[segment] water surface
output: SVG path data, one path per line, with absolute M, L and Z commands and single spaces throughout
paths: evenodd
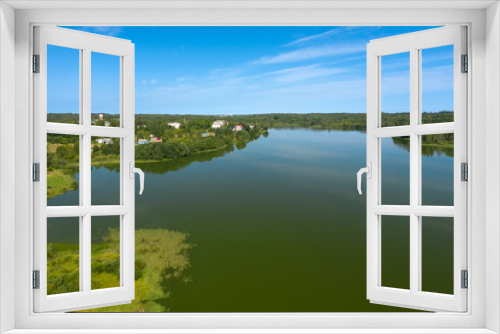
M 366 197 L 356 191 L 356 172 L 366 165 L 366 136 L 363 132 L 349 131 L 316 131 L 301 129 L 269 130 L 269 136 L 250 143 L 241 150 L 214 152 L 163 163 L 136 164 L 146 173 L 144 194 L 136 197 L 136 229 L 164 228 L 189 234 L 189 242 L 196 245 L 189 252 L 190 268 L 185 271 L 185 279 L 170 279 L 163 282 L 163 288 L 171 293 L 162 306 L 172 312 L 365 312 L 402 311 L 402 309 L 370 304 L 366 297 Z M 400 186 L 407 174 L 403 169 L 408 167 L 409 153 L 406 147 L 385 141 L 383 151 L 392 161 L 383 166 L 387 186 L 383 191 L 384 201 L 395 204 L 401 202 L 409 188 Z M 398 256 L 408 256 L 409 240 L 407 232 L 392 231 L 395 241 L 385 248 L 384 258 L 398 265 L 386 267 L 396 276 L 407 280 L 409 270 Z M 92 183 L 100 186 L 92 198 L 116 198 L 117 169 L 94 168 Z M 433 162 L 427 166 L 444 166 L 454 159 L 443 155 L 422 157 Z M 440 168 L 441 178 L 435 176 L 432 181 L 434 186 L 439 188 L 439 183 L 448 184 L 449 178 L 445 168 Z M 452 259 L 440 256 L 436 267 L 446 267 L 444 275 L 449 275 Z M 64 198 L 72 196 L 71 192 L 50 200 L 52 205 L 64 202 Z M 438 277 L 432 291 L 448 284 Z M 452 188 L 446 187 L 442 196 L 452 196 Z M 433 249 L 426 246 L 427 257 L 432 260 Z M 426 233 L 433 233 L 427 226 Z M 100 238 L 97 233 L 92 240 Z

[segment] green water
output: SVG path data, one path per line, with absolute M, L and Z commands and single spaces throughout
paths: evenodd
M 370 304 L 366 297 L 366 196 L 357 194 L 356 185 L 356 172 L 366 165 L 366 134 L 353 131 L 316 131 L 301 129 L 269 130 L 269 136 L 250 143 L 241 150 L 213 152 L 193 157 L 162 163 L 136 164 L 146 173 L 144 194 L 136 197 L 136 229 L 164 228 L 189 234 L 189 242 L 196 246 L 189 251 L 190 268 L 184 271 L 189 280 L 166 280 L 161 284 L 170 296 L 163 302 L 165 308 L 173 312 L 359 312 L 406 311 L 402 309 Z M 447 238 L 453 230 L 453 224 L 438 224 L 430 217 L 423 227 L 423 280 L 424 290 L 451 293 L 453 239 Z M 409 231 L 404 217 L 383 219 L 383 284 L 405 288 L 409 285 Z M 382 144 L 384 204 L 404 204 L 409 188 L 409 149 L 389 139 Z M 424 169 L 423 195 L 428 203 L 440 202 L 444 205 L 453 205 L 453 158 L 442 154 L 427 154 L 421 158 Z M 118 204 L 118 174 L 116 168 L 94 167 L 92 174 L 92 203 Z M 62 205 L 78 194 L 76 190 L 50 200 L 50 205 Z M 63 228 L 52 234 L 52 242 L 70 242 Z M 107 228 L 104 221 L 101 229 L 93 229 L 93 241 L 99 239 Z

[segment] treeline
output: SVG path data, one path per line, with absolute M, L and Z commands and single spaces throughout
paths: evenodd
M 172 159 L 184 157 L 203 152 L 218 150 L 226 148 L 230 148 L 234 145 L 239 147 L 259 138 L 263 132 L 251 129 L 246 130 L 235 132 L 219 131 L 216 136 L 201 138 L 197 137 L 180 139 L 176 138 L 169 139 L 163 142 L 144 145 L 137 145 L 135 152 L 136 160 L 153 160 Z
M 57 123 L 76 124 L 80 124 L 80 119 L 79 114 L 73 113 L 47 113 L 47 121 Z M 99 119 L 99 113 L 92 113 L 91 116 L 92 121 L 96 123 L 95 125 L 104 126 L 104 121 L 110 121 L 111 125 L 109 126 L 119 126 L 120 118 L 120 114 L 104 114 L 104 120 L 100 120 Z
M 333 130 L 337 129 L 348 130 L 366 130 L 366 113 L 306 113 L 302 114 L 288 113 L 274 114 L 259 114 L 243 115 L 221 116 L 199 115 L 149 114 L 136 114 L 135 119 L 138 137 L 144 136 L 148 133 L 153 133 L 157 136 L 167 135 L 172 128 L 168 126 L 168 122 L 179 122 L 183 124 L 178 133 L 188 133 L 210 128 L 211 124 L 217 120 L 226 120 L 230 125 L 239 124 L 248 125 L 252 124 L 264 128 L 276 128 L 299 127 L 323 130 Z M 382 126 L 400 126 L 409 124 L 409 113 L 381 113 Z M 422 112 L 422 124 L 434 123 L 453 122 L 453 111 L 442 111 L 434 113 Z M 78 123 L 79 119 L 77 114 L 53 114 L 47 114 L 48 122 L 71 123 Z M 110 121 L 112 127 L 117 123 L 120 115 L 112 114 L 104 114 L 104 120 Z M 98 119 L 98 114 L 92 114 L 92 120 Z
M 450 157 L 454 156 L 454 133 L 446 133 L 448 134 L 425 135 L 421 136 L 421 145 L 422 155 L 431 157 L 435 155 L 435 154 L 439 156 L 443 154 Z M 392 140 L 394 144 L 410 152 L 410 137 L 403 136 L 405 137 L 393 137 Z

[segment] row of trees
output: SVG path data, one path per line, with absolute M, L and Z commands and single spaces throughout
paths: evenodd
M 200 132 L 210 128 L 211 124 L 216 120 L 227 120 L 229 125 L 242 124 L 252 124 L 267 128 L 300 127 L 328 130 L 340 129 L 361 130 L 366 129 L 366 113 L 312 113 L 302 114 L 260 114 L 225 116 L 193 115 L 147 114 L 136 114 L 135 119 L 138 137 L 145 138 L 150 134 L 154 134 L 160 137 L 175 133 L 174 129 L 168 127 L 168 122 L 180 122 L 182 125 L 177 134 Z M 409 124 L 409 113 L 381 113 L 382 126 L 400 126 Z M 453 122 L 453 111 L 442 111 L 434 113 L 422 112 L 422 124 L 449 122 Z M 52 113 L 47 115 L 48 122 L 69 123 L 79 123 L 79 114 L 56 114 Z M 119 126 L 119 115 L 113 114 L 104 114 L 104 119 L 109 120 L 112 126 Z M 92 114 L 92 119 L 98 119 L 98 114 Z M 103 121 L 98 121 L 100 125 L 104 125 Z

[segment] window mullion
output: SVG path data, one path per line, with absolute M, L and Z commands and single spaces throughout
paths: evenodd
M 80 168 L 81 172 L 80 189 L 83 206 L 90 209 L 91 203 L 91 135 L 90 131 L 91 121 L 91 50 L 87 48 L 82 51 L 81 82 L 81 89 L 80 87 L 82 106 L 82 110 L 81 114 L 83 126 L 88 130 L 85 134 L 81 136 L 81 150 Z M 89 211 L 81 218 L 82 226 L 81 241 L 80 245 L 82 257 L 80 261 L 81 277 L 84 292 L 91 293 L 91 216 Z
M 410 126 L 411 130 L 410 137 L 410 207 L 411 211 L 410 218 L 410 290 L 413 294 L 418 291 L 420 278 L 420 240 L 419 233 L 420 217 L 416 215 L 413 211 L 419 204 L 420 188 L 420 175 L 421 171 L 420 164 L 420 153 L 418 148 L 419 136 L 413 131 L 418 124 L 420 86 L 419 53 L 418 49 L 414 48 L 410 50 Z

